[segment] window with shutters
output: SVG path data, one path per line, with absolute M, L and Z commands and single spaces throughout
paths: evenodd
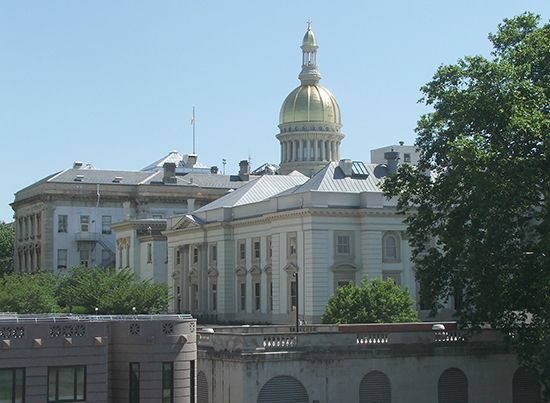
M 203 371 L 199 371 L 197 375 L 197 402 L 200 403 L 209 403 L 208 396 L 208 386 L 207 379 Z
M 515 372 L 513 378 L 513 386 L 512 384 L 513 398 L 512 403 L 541 403 L 541 388 L 536 371 L 524 367 L 520 367 Z
M 281 375 L 270 379 L 262 388 L 258 396 L 257 403 L 279 403 L 283 402 L 304 403 L 308 403 L 309 401 L 308 393 L 302 383 L 293 377 L 285 375 Z
M 442 373 L 438 382 L 438 403 L 468 403 L 468 383 L 467 378 L 463 371 L 457 368 L 449 368 Z
M 382 372 L 374 370 L 368 373 L 364 376 L 360 384 L 359 391 L 359 403 L 391 403 L 391 386 L 389 378 Z

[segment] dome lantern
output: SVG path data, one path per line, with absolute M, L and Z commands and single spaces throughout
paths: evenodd
M 339 131 L 342 125 L 339 106 L 334 96 L 319 83 L 321 76 L 317 68 L 316 57 L 318 46 L 309 21 L 308 26 L 301 45 L 302 55 L 302 69 L 299 75 L 301 85 L 294 89 L 286 98 L 281 108 L 279 126 L 280 132 L 276 136 L 281 145 L 281 155 L 280 174 L 287 174 L 296 170 L 306 175 L 311 176 L 330 161 L 338 161 L 340 156 L 340 143 L 345 135 Z

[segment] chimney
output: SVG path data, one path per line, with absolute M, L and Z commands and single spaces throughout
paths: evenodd
M 217 174 L 218 172 L 218 167 L 216 166 L 212 166 L 210 169 L 211 174 Z
M 249 164 L 247 160 L 241 160 L 239 164 L 239 177 L 241 181 L 248 181 L 249 179 Z
M 352 175 L 352 161 L 349 159 L 343 159 L 339 161 L 339 166 L 345 177 L 351 177 Z
M 196 163 L 198 158 L 197 154 L 188 154 L 187 157 L 187 161 L 185 165 L 185 166 L 189 168 L 193 168 Z
M 404 141 L 399 141 L 399 146 L 403 146 L 404 145 Z
M 163 178 L 163 183 L 175 183 L 177 182 L 175 174 L 176 168 L 176 164 L 174 163 L 167 162 L 163 164 L 164 175 Z
M 399 153 L 394 151 L 393 149 L 389 152 L 384 153 L 384 157 L 387 161 L 388 174 L 394 174 L 397 172 L 399 157 Z
M 73 169 L 81 169 L 83 165 L 83 162 L 81 161 L 74 161 L 73 164 Z

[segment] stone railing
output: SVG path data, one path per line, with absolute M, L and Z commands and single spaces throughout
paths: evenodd
M 378 332 L 347 332 L 329 331 L 322 331 L 306 333 L 280 332 L 273 332 L 273 327 L 269 327 L 261 332 L 251 332 L 252 328 L 245 328 L 245 332 L 239 332 L 233 326 L 228 333 L 225 328 L 197 332 L 199 336 L 198 342 L 199 349 L 211 349 L 222 352 L 256 352 L 326 350 L 335 349 L 358 349 L 388 347 L 395 345 L 412 345 L 419 344 L 439 346 L 473 342 L 482 342 L 495 343 L 502 342 L 503 338 L 500 332 L 492 330 L 485 330 L 478 333 L 470 334 L 458 330 L 448 331 Z M 253 330 L 260 330 L 259 326 Z

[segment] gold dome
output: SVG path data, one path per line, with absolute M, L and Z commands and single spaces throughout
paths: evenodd
M 280 113 L 280 124 L 304 122 L 323 122 L 341 125 L 341 121 L 340 110 L 337 102 L 333 95 L 325 88 L 318 84 L 300 85 L 288 95 L 283 104 Z

